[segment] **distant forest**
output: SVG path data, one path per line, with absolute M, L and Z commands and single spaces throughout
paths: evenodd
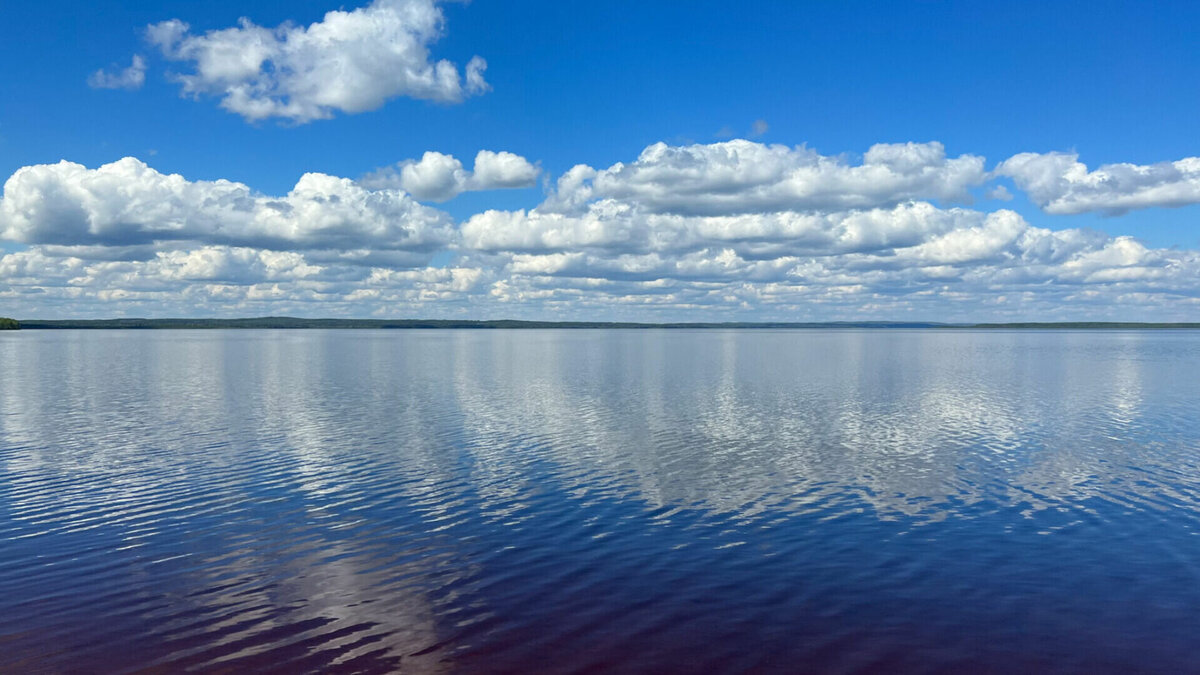
M 1200 323 L 1067 322 L 1041 323 L 1036 322 L 956 324 L 924 322 L 828 322 L 806 323 L 772 322 L 672 323 L 570 322 L 500 320 L 474 321 L 463 320 L 376 319 L 311 319 L 288 317 L 261 317 L 236 319 L 151 319 L 139 318 L 84 320 L 24 320 L 0 319 L 0 329 L 321 329 L 588 329 L 597 328 L 640 329 L 693 329 L 716 328 L 774 329 L 789 328 L 824 329 L 849 328 L 893 329 L 914 328 L 962 329 L 1063 329 L 1086 330 L 1155 329 L 1200 329 Z

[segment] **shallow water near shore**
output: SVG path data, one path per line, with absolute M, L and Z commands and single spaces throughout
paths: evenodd
M 1200 331 L 995 331 L 827 330 L 385 330 L 24 331 L 0 335 L 0 671 L 25 671 L 665 672 L 1193 671 L 1200 669 L 1194 633 L 1200 624 Z

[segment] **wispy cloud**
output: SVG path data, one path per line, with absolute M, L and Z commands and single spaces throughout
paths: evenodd
M 89 86 L 96 89 L 118 89 L 133 90 L 141 88 L 145 81 L 146 63 L 143 57 L 139 55 L 134 55 L 130 66 L 117 70 L 98 70 L 91 74 L 87 81 Z

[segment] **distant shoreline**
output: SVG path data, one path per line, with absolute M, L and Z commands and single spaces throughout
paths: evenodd
M 87 329 L 735 329 L 978 329 L 1159 330 L 1200 330 L 1200 323 L 1084 322 L 946 323 L 924 322 L 715 322 L 669 323 L 490 320 L 350 319 L 309 319 L 289 317 L 259 317 L 238 319 L 147 319 L 143 318 L 78 320 L 19 320 L 20 329 L 38 330 Z

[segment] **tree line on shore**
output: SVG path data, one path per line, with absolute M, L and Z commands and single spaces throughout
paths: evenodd
M 277 329 L 333 328 L 398 329 L 480 329 L 613 328 L 632 329 L 636 328 L 679 329 L 695 328 L 728 329 L 734 328 L 777 329 L 815 328 L 838 329 L 852 328 L 871 329 L 1080 329 L 1100 330 L 1145 329 L 1200 329 L 1200 323 L 1067 322 L 1049 323 L 996 323 L 954 324 L 927 322 L 738 322 L 658 323 L 494 320 L 351 319 L 318 319 L 287 317 L 257 317 L 232 319 L 196 318 L 153 319 L 139 318 L 73 320 L 47 320 L 31 319 L 18 322 L 11 319 L 0 318 L 0 329 L 207 329 L 228 328 Z

